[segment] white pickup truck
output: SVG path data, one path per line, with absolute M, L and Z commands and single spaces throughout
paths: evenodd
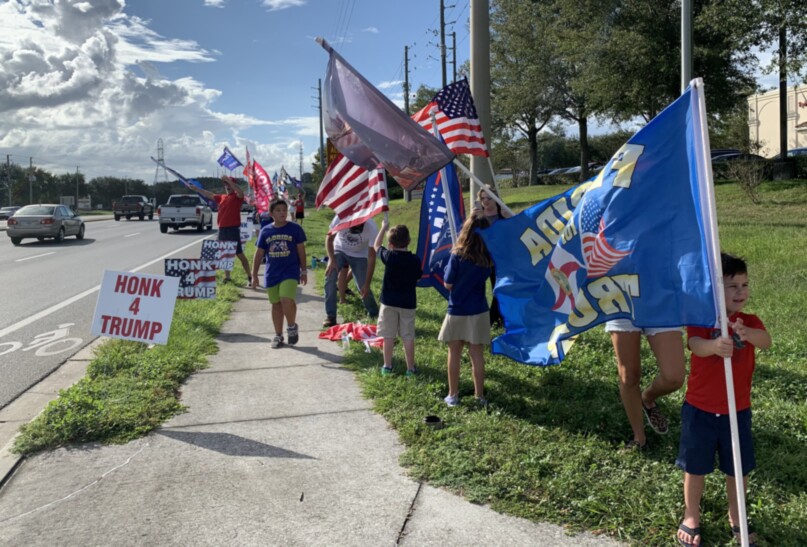
M 195 227 L 198 231 L 211 230 L 213 221 L 213 211 L 198 194 L 177 194 L 169 196 L 167 203 L 158 207 L 159 224 L 161 233 L 167 233 L 169 227 L 175 230 L 185 227 Z

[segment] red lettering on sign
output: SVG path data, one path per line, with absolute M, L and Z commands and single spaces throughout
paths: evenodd
M 117 316 L 102 315 L 102 334 L 110 336 L 117 336 L 142 339 L 153 340 L 157 334 L 161 333 L 163 329 L 162 323 L 154 321 L 115 317 Z
M 141 277 L 119 275 L 116 280 L 114 292 L 119 293 L 126 293 L 131 295 L 146 296 L 161 298 L 161 289 L 164 279 L 139 278 Z

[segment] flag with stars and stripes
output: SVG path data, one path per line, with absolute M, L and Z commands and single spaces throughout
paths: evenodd
M 329 166 L 324 176 L 317 194 L 315 204 L 318 209 L 324 205 L 331 208 L 340 219 L 339 223 L 331 229 L 329 233 L 334 233 L 363 223 L 379 213 L 389 210 L 386 179 L 384 168 L 368 171 L 350 161 L 347 157 L 339 154 Z
M 617 250 L 608 243 L 605 232 L 606 228 L 602 209 L 593 200 L 589 201 L 584 198 L 580 215 L 580 223 L 582 250 L 587 266 L 587 277 L 591 278 L 604 276 L 617 263 L 624 257 L 630 254 L 629 250 L 623 251 Z
M 450 163 L 444 168 L 447 183 L 443 181 L 441 170 L 427 178 L 423 193 L 420 214 L 420 224 L 416 252 L 421 264 L 422 276 L 418 283 L 419 287 L 434 287 L 444 298 L 448 299 L 448 291 L 444 285 L 443 275 L 452 247 L 452 240 L 448 218 L 448 207 L 445 197 L 445 188 L 448 187 L 451 193 L 451 201 L 454 212 L 455 226 L 459 229 L 465 218 L 465 214 L 461 188 L 454 164 Z
M 432 130 L 431 111 L 435 110 L 437 127 L 438 131 L 449 149 L 456 154 L 467 154 L 488 157 L 489 154 L 467 79 L 464 78 L 445 87 L 437 93 L 430 103 L 411 117 L 431 134 Z

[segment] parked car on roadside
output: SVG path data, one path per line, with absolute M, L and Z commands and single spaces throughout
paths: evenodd
M 790 158 L 798 156 L 807 156 L 807 147 L 801 147 L 797 148 L 789 149 L 787 153 L 787 157 Z M 781 154 L 778 154 L 771 159 L 777 160 L 781 158 Z
M 729 178 L 729 171 L 732 165 L 745 165 L 758 167 L 762 169 L 763 178 L 770 178 L 772 170 L 771 161 L 757 154 L 736 152 L 738 153 L 729 153 L 712 158 L 712 167 L 715 178 Z
M 85 230 L 85 225 L 82 219 L 68 206 L 57 204 L 27 205 L 16 211 L 13 217 L 9 218 L 7 225 L 7 233 L 14 245 L 19 245 L 24 238 L 35 238 L 41 241 L 47 238 L 53 238 L 57 242 L 62 242 L 66 236 L 74 236 L 80 240 L 84 238 Z
M 21 208 L 20 206 L 8 206 L 0 208 L 0 220 L 6 220 L 12 216 L 15 212 Z

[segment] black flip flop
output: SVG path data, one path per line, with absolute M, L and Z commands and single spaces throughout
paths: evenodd
M 733 535 L 734 539 L 739 543 L 741 543 L 741 530 L 740 526 L 731 526 L 730 530 Z M 755 532 L 749 524 L 748 528 L 749 542 L 749 547 L 757 547 L 758 545 L 756 542 L 751 540 L 751 535 L 755 533 Z
M 696 536 L 700 535 L 700 527 L 691 528 L 682 523 L 678 526 L 678 529 L 689 535 L 694 539 Z M 676 537 L 678 544 L 684 547 L 698 547 L 698 544 L 685 542 L 676 533 Z

